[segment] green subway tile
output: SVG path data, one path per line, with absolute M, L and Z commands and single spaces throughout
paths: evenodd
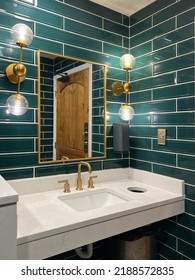
M 3 122 L 1 121 L 8 122 L 21 122 L 19 121 L 26 122 L 34 122 L 34 111 L 30 109 L 28 109 L 26 113 L 20 116 L 16 116 L 12 114 L 8 114 L 6 108 L 7 107 L 2 107 L 4 108 L 0 108 L 0 121 Z
M 134 14 L 130 17 L 130 26 L 138 22 L 143 20 L 145 18 L 149 16 L 152 16 L 150 15 L 158 12 L 158 11 L 175 2 L 177 1 L 175 0 L 165 0 L 161 1 L 156 1 L 150 5 L 146 6 L 145 8 L 140 10 Z
M 188 11 L 183 13 L 183 12 L 179 15 L 178 15 L 177 19 L 177 23 L 178 27 L 181 27 L 190 23 L 194 21 L 195 8 L 193 8 Z
M 192 154 L 193 156 L 178 155 L 178 166 L 183 168 L 195 170 L 195 148 Z
M 150 54 L 144 55 L 136 59 L 136 62 L 135 67 L 141 67 L 146 65 L 160 62 L 160 61 L 175 57 L 176 55 L 176 46 L 172 46 L 159 50 Z
M 102 46 L 101 42 L 88 38 L 70 33 L 63 30 L 59 30 L 51 27 L 39 24 L 37 24 L 36 32 L 38 36 L 44 37 L 48 39 L 53 39 L 51 40 L 59 41 L 63 43 L 66 43 L 85 48 L 90 48 L 91 50 L 100 51 L 102 50 Z
M 143 68 L 136 69 L 132 71 L 131 70 L 130 76 L 131 81 L 144 78 L 152 76 L 152 65 L 148 65 L 150 66 L 141 67 Z
M 1 177 L 2 175 L 4 179 L 7 180 L 20 179 L 25 178 L 29 178 L 33 177 L 33 168 L 29 168 L 21 169 L 23 168 L 19 168 L 15 170 L 13 169 L 7 170 L 3 171 L 5 170 L 0 170 Z
M 42 51 L 46 51 L 55 53 L 59 54 L 63 54 L 63 44 L 61 43 L 56 42 L 52 40 L 47 40 L 42 38 L 34 37 L 33 42 L 32 40 L 31 46 L 32 48 L 37 50 L 41 49 Z
M 165 245 L 162 243 L 160 243 L 160 246 L 158 243 L 157 250 L 158 254 L 159 254 L 165 258 L 167 260 L 185 260 L 186 258 L 186 257 L 179 253 L 175 250 L 171 248 L 170 247 Z
M 28 78 L 32 78 L 37 79 L 37 66 L 27 65 L 26 68 L 27 71 L 26 76 Z
M 13 123 L 0 123 L 1 138 L 2 137 L 36 137 L 37 135 L 37 124 L 33 124 Z
M 113 149 L 107 149 L 107 159 L 115 159 L 116 161 L 117 158 L 120 159 L 122 158 L 121 154 L 119 153 L 114 152 Z M 128 154 L 127 155 L 128 157 Z
M 159 36 L 163 34 L 171 31 L 175 29 L 175 19 L 171 19 L 167 21 L 162 23 L 157 26 L 151 28 L 146 31 L 143 32 L 131 38 L 130 42 L 130 46 L 133 47 L 139 44 L 145 43 L 147 41 L 151 40 L 157 36 Z
M 44 9 L 55 13 L 62 16 L 74 19 L 78 21 L 90 24 L 98 27 L 102 27 L 102 19 L 95 14 L 91 14 L 89 13 L 68 5 L 54 1 L 48 0 L 47 3 L 43 0 L 39 0 L 38 3 L 38 7 L 40 7 Z
M 194 110 L 195 108 L 195 97 L 191 97 L 193 98 L 186 98 L 178 99 L 178 111 L 185 111 Z
M 5 77 L 0 77 L 0 89 L 2 90 L 6 90 L 7 92 L 7 90 L 15 92 L 17 92 L 17 84 L 10 83 L 10 81 Z M 20 90 L 21 92 L 34 93 L 34 81 L 30 80 L 25 80 L 21 85 Z
M 187 214 L 188 213 L 184 213 L 184 214 L 178 216 L 178 223 L 184 226 L 185 226 L 190 229 L 195 230 L 195 217 L 192 216 Z M 191 189 L 194 189 L 193 194 L 194 192 L 194 195 L 192 199 L 194 199 L 195 195 L 195 189 L 194 187 L 191 187 Z
M 10 32 L 2 28 L 0 28 L 0 40 L 2 43 L 11 44 L 12 44 L 12 41 Z
M 97 5 L 97 4 L 90 1 L 86 1 L 70 0 L 64 0 L 65 3 L 72 5 L 75 7 L 85 10 L 93 14 L 98 15 L 101 17 L 110 19 L 111 20 L 121 23 L 123 22 L 123 19 L 125 17 L 121 14 L 110 9 L 105 7 L 103 9 L 101 5 Z M 126 20 L 126 15 L 125 18 Z M 45 0 L 41 0 L 43 1 Z
M 135 56 L 135 57 L 139 56 L 152 52 L 152 42 L 146 42 L 139 46 L 134 46 L 134 48 L 130 49 L 131 54 Z M 137 65 L 137 62 L 136 63 Z
M 11 30 L 12 26 L 13 26 L 18 23 L 22 23 L 27 24 L 33 31 L 33 25 L 31 21 L 27 22 L 24 20 L 18 20 L 18 18 L 12 15 L 7 14 L 0 12 L 0 26 L 3 27 L 10 28 Z M 9 32 L 10 34 L 10 38 L 11 36 L 11 32 Z
M 123 15 L 123 24 L 129 27 L 130 23 L 129 22 L 130 18 L 129 20 L 129 16 Z
M 186 124 L 187 125 L 191 125 L 195 124 L 195 114 L 194 112 L 190 113 L 189 112 L 187 113 L 174 113 L 158 114 L 154 114 L 153 117 L 153 124 L 156 125 L 182 125 Z
M 105 64 L 107 65 L 118 66 L 119 62 L 118 58 L 114 58 L 105 54 L 102 54 L 76 47 L 72 46 L 64 45 L 64 55 L 67 56 L 76 57 L 74 58 L 83 59 L 89 61 Z
M 148 17 L 148 18 L 135 25 L 131 27 L 130 28 L 130 35 L 131 37 L 152 27 L 152 17 Z
M 175 98 L 185 96 L 191 96 L 195 94 L 194 90 L 195 88 L 195 84 L 193 83 L 185 83 L 187 84 L 176 85 L 165 87 L 153 90 L 153 99 L 156 100 L 160 99 Z
M 194 139 L 195 141 L 195 131 L 194 127 L 178 127 L 178 136 L 176 136 L 180 139 L 192 140 Z
M 186 199 L 185 202 L 185 212 L 189 213 L 187 214 L 195 215 L 195 212 L 194 201 L 193 201 Z
M 175 83 L 176 74 L 175 73 L 171 73 L 169 74 L 159 75 L 158 77 L 154 77 L 152 83 L 153 87 L 160 87 L 170 85 Z
M 40 22 L 54 26 L 61 28 L 63 27 L 63 18 L 55 14 L 48 13 L 46 10 L 41 10 L 34 7 L 32 7 L 24 5 L 21 3 L 16 5 L 14 1 L 8 1 L 3 1 L 1 4 L 1 9 L 3 9 L 7 12 L 13 15 L 22 16 L 20 17 L 25 18 Z M 22 20 L 18 20 L 16 16 L 17 22 L 21 23 L 19 22 Z M 33 23 L 30 23 L 32 25 L 31 29 L 33 30 Z M 28 24 L 30 24 L 29 23 L 25 23 Z M 13 26 L 12 24 L 11 28 Z
M 148 115 L 134 115 L 133 119 L 131 120 L 131 124 L 134 125 L 150 125 L 151 121 L 151 116 L 150 114 Z M 137 113 L 136 110 L 136 108 L 134 106 L 133 104 L 133 106 L 135 113 Z
M 172 71 L 177 70 L 184 68 L 186 68 L 194 65 L 194 55 L 192 54 L 186 54 L 188 55 L 181 56 L 176 58 L 170 59 L 167 61 L 162 62 L 158 63 L 156 63 L 153 67 L 154 71 L 154 75 L 156 75 Z
M 129 43 L 129 38 L 123 37 L 122 40 L 122 44 L 124 48 L 129 49 L 129 45 L 130 41 Z
M 169 232 L 179 238 L 185 241 L 187 241 L 192 244 L 195 244 L 195 236 L 193 231 L 187 228 L 175 223 L 170 220 L 166 220 L 165 223 L 166 226 L 169 230 Z
M 147 101 L 151 101 L 152 93 L 152 91 L 151 90 L 148 90 L 139 92 L 131 93 L 130 96 L 130 101 L 131 103 L 135 103 Z
M 105 43 L 103 43 L 103 52 L 107 54 L 121 57 L 124 54 L 128 52 L 126 49 L 125 51 L 123 47 L 116 46 L 111 44 Z
M 104 22 L 104 29 L 111 32 L 115 33 L 119 35 L 128 37 L 129 39 L 129 28 L 126 26 L 119 24 L 115 22 L 111 21 L 105 19 Z
M 130 162 L 130 167 L 141 170 L 143 170 L 151 172 L 152 170 L 152 165 L 151 163 L 139 160 L 131 159 Z M 130 154 L 130 159 L 131 157 L 131 152 Z
M 3 6 L 1 8 L 5 9 L 8 12 L 14 14 L 20 15 L 24 17 L 30 18 L 32 20 L 55 26 L 61 28 L 63 27 L 63 18 L 55 14 L 52 14 L 47 12 L 43 10 L 40 10 L 36 8 L 27 6 L 21 4 L 17 4 L 17 7 L 14 2 L 12 3 L 8 0 L 9 1 L 4 1 Z
M 131 137 L 130 140 L 130 147 L 137 148 L 151 149 L 151 139 L 143 138 L 137 138 Z
M 141 81 L 132 81 L 131 86 L 132 84 L 132 91 L 137 91 L 149 89 L 157 87 L 167 86 L 168 85 L 175 84 L 175 79 L 176 75 L 175 73 L 171 73 L 169 74 L 165 74 L 157 76 L 159 77 L 146 78 Z
M 195 200 L 195 190 L 194 186 L 192 186 L 185 184 L 185 192 L 186 198 L 193 200 Z M 194 222 L 193 225 L 194 228 L 192 229 L 195 229 L 195 224 Z M 192 228 L 192 225 L 191 226 Z
M 137 91 L 143 90 L 150 89 L 152 88 L 153 80 L 153 78 L 145 78 L 147 79 L 143 79 L 140 83 L 140 81 L 132 81 L 131 84 L 132 88 L 132 92 Z
M 118 35 L 114 34 L 104 30 L 90 26 L 85 26 L 87 25 L 80 23 L 79 25 L 77 22 L 67 19 L 66 22 L 66 30 L 82 35 L 93 38 L 97 40 L 103 41 L 121 46 L 122 46 L 122 37 Z
M 194 184 L 195 180 L 195 173 L 194 171 L 190 171 L 183 169 L 170 167 L 170 166 L 168 167 L 160 165 L 154 165 L 153 168 L 153 172 L 156 173 L 163 175 L 168 176 L 182 180 L 183 180 L 188 184 Z
M 139 137 L 147 137 L 151 138 L 153 137 L 157 137 L 157 128 L 155 127 L 147 127 L 141 126 L 143 127 L 130 127 L 130 136 Z M 165 127 L 167 131 L 167 138 L 170 139 L 175 139 L 176 135 L 176 129 L 173 127 Z
M 191 1 L 179 1 L 174 4 L 169 6 L 161 11 L 157 13 L 153 16 L 153 24 L 157 24 L 161 22 L 177 15 L 184 12 L 186 10 L 194 6 Z
M 31 166 L 36 165 L 38 161 L 38 157 L 37 154 L 33 154 L 34 153 L 30 154 L 22 154 L 18 155 L 14 154 L 10 155 L 1 155 L 0 158 L 0 168 L 4 169 L 11 168 L 22 167 L 27 166 Z
M 166 34 L 158 38 L 154 39 L 153 43 L 154 47 L 154 50 L 171 45 L 172 44 L 182 41 L 191 37 L 193 37 L 194 32 L 193 29 L 194 29 L 193 24 L 186 26 L 182 28 L 176 30 L 172 32 Z
M 155 141 L 154 139 L 153 144 L 153 149 L 156 150 L 161 150 L 176 153 L 193 154 L 191 155 L 195 154 L 195 143 L 193 142 L 186 141 L 170 140 L 166 141 L 166 145 L 159 145 L 156 139 Z
M 17 46 L 8 46 L 0 43 L 0 50 L 1 48 L 0 56 L 1 58 L 13 60 L 17 62 L 17 59 L 19 62 L 19 58 L 20 48 Z M 34 63 L 34 55 L 33 51 L 30 50 L 26 48 L 23 49 L 23 53 L 22 60 L 23 62 Z
M 194 260 L 195 258 L 195 253 L 194 246 L 193 246 L 190 244 L 189 244 L 188 240 L 187 242 L 183 242 L 185 241 L 179 239 L 178 242 L 178 251 L 182 253 L 180 254 L 187 256 L 192 260 Z
M 164 101 L 148 102 L 136 104 L 133 105 L 134 109 L 136 113 L 136 114 L 145 113 L 163 112 L 171 112 L 176 110 L 176 105 L 175 100 L 170 100 L 168 101 Z
M 177 241 L 175 236 L 173 236 L 166 232 L 163 232 L 163 234 L 160 234 L 158 237 L 158 243 L 159 241 L 165 245 L 166 245 L 174 249 L 176 249 L 176 247 Z
M 144 160 L 150 162 L 164 164 L 172 166 L 175 166 L 176 164 L 176 155 L 172 154 L 171 154 L 160 152 L 145 150 L 135 149 L 131 149 L 130 154 L 132 158 L 139 160 Z
M 110 161 L 108 160 L 107 162 L 106 159 L 103 163 L 104 169 L 109 169 L 120 168 L 124 168 L 129 166 L 129 162 L 128 159 L 119 159 L 117 160 L 118 159 Z
M 185 53 L 193 52 L 195 48 L 195 42 L 193 38 L 188 40 L 187 40 L 178 44 L 177 48 L 178 50 L 178 55 L 187 54 Z
M 178 75 L 177 77 L 178 83 L 182 83 L 187 82 L 194 81 L 195 71 L 194 67 L 191 68 L 178 71 Z
M 32 139 L 0 139 L 0 153 L 8 153 L 25 152 L 33 152 L 34 150 L 34 140 Z
M 107 79 L 110 78 L 118 80 L 125 80 L 126 75 L 124 71 L 121 69 L 109 68 L 108 71 L 107 75 Z M 113 80 L 110 82 L 114 82 L 114 80 Z

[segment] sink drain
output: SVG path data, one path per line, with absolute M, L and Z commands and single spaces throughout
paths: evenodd
M 130 187 L 126 189 L 132 192 L 139 193 L 143 193 L 147 191 L 145 188 L 139 187 Z

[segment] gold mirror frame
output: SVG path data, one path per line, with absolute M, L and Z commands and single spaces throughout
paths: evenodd
M 68 162 L 84 160 L 101 159 L 106 157 L 106 84 L 107 66 L 103 64 L 95 63 L 90 61 L 78 59 L 73 57 L 65 56 L 49 52 L 47 52 L 39 50 L 37 54 L 38 58 L 38 163 L 41 164 L 47 164 L 64 162 Z M 42 160 L 41 157 L 41 140 L 42 142 L 41 133 L 42 133 L 41 128 L 41 123 L 42 119 L 41 112 L 41 78 L 42 80 L 41 73 L 41 58 L 42 56 L 47 57 L 52 57 L 61 59 L 70 60 L 77 62 L 81 64 L 87 63 L 90 64 L 95 67 L 97 66 L 101 67 L 102 71 L 103 87 L 103 97 L 102 95 L 103 101 L 102 107 L 103 128 L 103 142 L 102 144 L 104 145 L 103 149 L 102 156 L 81 157 L 70 159 L 72 158 L 68 158 L 64 155 L 61 159 L 47 160 Z M 92 120 L 92 116 L 91 114 L 91 118 Z M 52 144 L 55 145 L 55 143 Z

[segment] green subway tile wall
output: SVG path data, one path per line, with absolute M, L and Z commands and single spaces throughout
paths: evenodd
M 160 224 L 164 232 L 160 236 L 158 242 L 158 259 L 195 259 L 195 233 L 194 233 L 195 221 L 194 213 L 195 205 L 195 91 L 194 76 L 195 78 L 194 63 L 194 0 L 166 1 L 157 0 L 153 4 L 138 12 L 130 17 L 130 51 L 136 58 L 136 64 L 130 75 L 132 83 L 132 92 L 130 96 L 132 105 L 135 111 L 135 116 L 131 123 L 130 132 L 130 165 L 135 168 L 146 170 L 165 175 L 185 180 L 186 199 L 185 210 L 185 214 L 170 220 L 167 220 Z M 157 129 L 160 127 L 167 129 L 167 141 L 165 146 L 158 145 L 157 140 Z M 148 123 L 145 121 L 148 117 Z
M 36 0 L 9 0 L 0 2 L 0 91 L 1 95 L 0 104 L 0 174 L 6 179 L 25 178 L 77 172 L 77 163 L 38 165 L 37 142 L 37 49 L 47 51 L 105 64 L 108 66 L 107 81 L 107 159 L 90 161 L 94 170 L 129 167 L 129 161 L 132 167 L 170 176 L 185 180 L 186 198 L 186 209 L 185 214 L 159 224 L 165 232 L 159 237 L 158 246 L 158 259 L 195 259 L 194 250 L 194 236 L 195 168 L 195 117 L 194 70 L 194 0 L 158 0 L 130 17 L 126 16 L 103 7 L 87 0 Z M 125 80 L 125 72 L 120 69 L 119 57 L 128 51 L 130 43 L 131 52 L 136 58 L 136 64 L 130 75 L 132 83 L 131 102 L 135 110 L 135 116 L 130 125 L 130 154 L 119 155 L 113 152 L 113 138 L 112 123 L 117 122 L 122 122 L 118 115 L 118 109 L 124 100 L 123 96 L 115 97 L 111 94 L 110 87 L 115 80 Z M 10 30 L 13 25 L 20 22 L 24 22 L 32 28 L 34 35 L 33 43 L 23 53 L 23 60 L 27 68 L 27 78 L 21 85 L 21 90 L 29 102 L 30 108 L 26 114 L 20 117 L 8 116 L 5 111 L 6 98 L 17 91 L 17 85 L 11 84 L 5 76 L 5 68 L 11 61 L 18 62 L 19 54 L 19 48 L 12 43 Z M 157 127 L 167 128 L 167 146 L 158 146 L 157 141 Z M 92 132 L 97 133 L 95 126 Z M 103 147 L 98 143 L 100 150 Z

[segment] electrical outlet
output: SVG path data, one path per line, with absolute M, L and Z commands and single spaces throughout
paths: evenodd
M 158 132 L 158 144 L 161 145 L 165 145 L 166 143 L 166 129 L 161 129 L 163 128 L 160 129 L 159 127 Z

